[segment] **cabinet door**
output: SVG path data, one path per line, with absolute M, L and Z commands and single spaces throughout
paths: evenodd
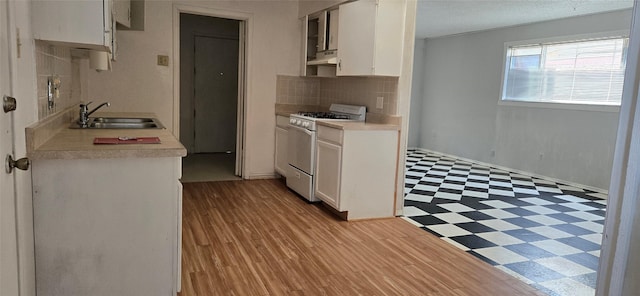
M 347 76 L 354 75 L 373 75 L 374 66 L 373 62 L 374 60 L 375 32 L 375 20 L 377 11 L 376 2 L 372 0 L 361 0 L 340 5 L 339 9 L 338 46 L 338 58 L 337 75 Z
M 339 11 L 340 10 L 336 9 L 328 12 L 328 34 L 327 49 L 330 50 L 334 49 L 338 49 L 338 39 L 339 17 Z
M 111 51 L 111 1 L 67 1 L 41 0 L 39 1 L 32 1 L 31 5 L 32 21 L 32 30 L 34 39 L 58 42 L 73 47 L 79 47 L 107 51 Z
M 306 16 L 302 17 L 301 20 L 301 42 L 302 40 L 301 49 L 301 66 L 300 75 L 303 76 L 307 76 L 307 58 L 309 54 L 308 51 L 308 24 L 309 18 L 307 14 Z
M 337 210 L 342 211 L 340 203 L 341 168 L 342 164 L 342 147 L 334 144 L 318 140 L 317 142 L 316 175 L 315 190 L 316 196 Z
M 288 164 L 287 157 L 288 135 L 288 131 L 285 129 L 280 127 L 276 127 L 275 132 L 275 171 L 286 178 L 286 173 Z
M 117 23 L 118 23 L 128 28 L 130 27 L 130 0 L 114 0 L 114 17 Z
M 318 16 L 317 21 L 318 25 L 317 40 L 317 51 L 323 51 L 327 49 L 327 39 L 326 41 L 327 33 L 327 13 L 326 11 L 322 11 Z

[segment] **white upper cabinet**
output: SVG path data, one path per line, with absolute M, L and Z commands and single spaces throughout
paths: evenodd
M 114 31 L 114 24 L 112 18 L 112 5 L 111 0 L 62 1 L 50 0 L 31 1 L 32 23 L 33 38 L 61 44 L 67 46 L 77 48 L 85 48 L 104 51 L 111 51 Z
M 406 2 L 402 0 L 360 0 L 353 2 L 339 5 L 338 47 L 338 57 L 337 76 L 397 76 L 401 74 Z
M 114 17 L 116 22 L 121 25 L 129 29 L 131 25 L 131 4 L 130 0 L 113 0 L 114 2 L 113 7 Z
M 350 2 L 308 15 L 303 18 L 303 55 L 302 76 L 401 76 L 406 4 L 406 0 L 359 0 Z

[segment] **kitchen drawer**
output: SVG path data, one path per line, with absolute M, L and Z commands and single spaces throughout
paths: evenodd
M 314 193 L 313 178 L 312 176 L 290 165 L 287 168 L 286 185 L 307 199 L 311 201 L 315 201 Z
M 289 121 L 289 117 L 287 116 L 276 115 L 276 126 L 286 129 L 288 129 Z
M 324 126 L 318 126 L 317 133 L 318 139 L 320 139 L 342 145 L 343 141 L 343 130 L 328 127 Z

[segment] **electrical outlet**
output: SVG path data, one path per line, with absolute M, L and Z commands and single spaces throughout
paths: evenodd
M 157 65 L 164 66 L 168 66 L 169 64 L 169 57 L 166 55 L 157 55 Z
M 382 109 L 383 107 L 384 101 L 384 97 L 377 97 L 376 106 L 377 109 Z

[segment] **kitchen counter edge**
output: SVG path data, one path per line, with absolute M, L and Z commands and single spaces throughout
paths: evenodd
M 57 159 L 98 159 L 121 158 L 148 158 L 171 157 L 184 157 L 187 153 L 186 148 L 166 129 L 68 129 L 70 122 L 59 121 L 53 126 L 49 124 L 35 124 L 27 128 L 26 133 L 27 137 L 37 135 L 38 128 L 48 130 L 51 134 L 46 141 L 39 145 L 28 145 L 27 156 L 32 160 Z M 126 144 L 104 145 L 94 145 L 93 140 L 97 137 L 157 137 L 161 139 L 161 144 Z M 131 113 L 121 113 L 116 116 L 128 115 L 134 117 L 143 114 Z M 37 143 L 36 139 L 28 139 L 28 142 Z M 115 114 L 104 114 L 107 116 Z
M 316 124 L 329 127 L 344 130 L 400 130 L 400 126 L 395 124 L 374 123 L 368 122 L 346 121 L 332 121 L 316 120 Z

